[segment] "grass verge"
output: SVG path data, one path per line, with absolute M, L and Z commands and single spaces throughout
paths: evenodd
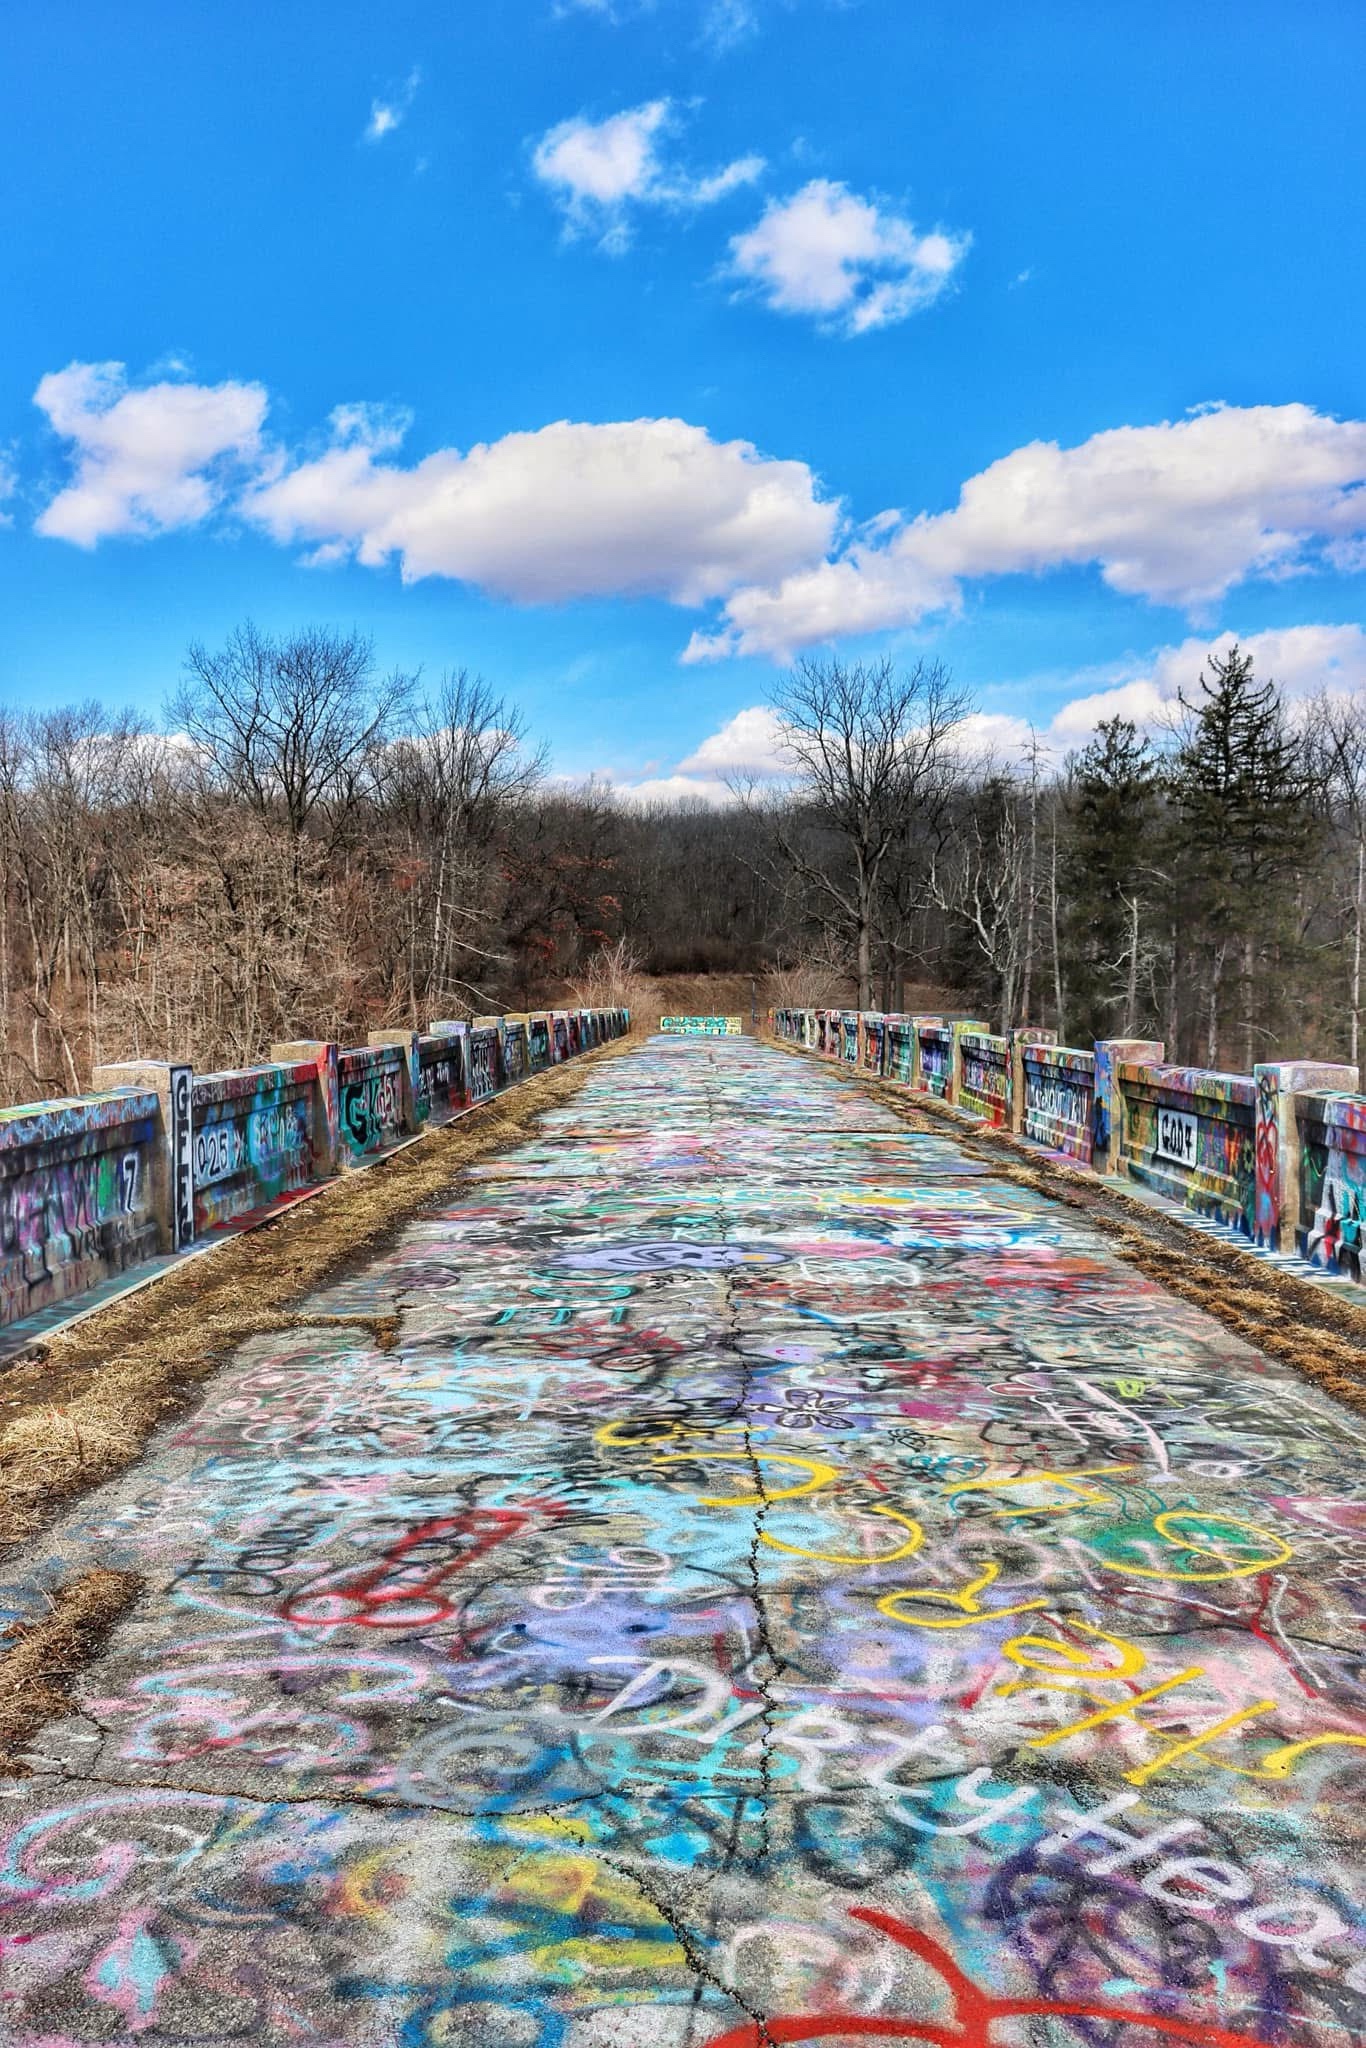
M 1014 1183 L 1030 1188 L 1085 1214 L 1121 1257 L 1174 1294 L 1199 1307 L 1257 1349 L 1289 1365 L 1349 1407 L 1366 1413 L 1366 1308 L 1257 1258 L 1251 1250 L 1192 1230 L 1177 1218 L 1132 1200 L 1102 1178 L 1049 1157 L 1008 1132 L 969 1123 L 952 1108 L 865 1073 L 819 1058 L 816 1063 L 877 1099 L 913 1130 L 953 1137 L 966 1153 Z M 767 1041 L 798 1058 L 817 1058 L 773 1037 Z
M 69 1711 L 73 1682 L 138 1596 L 143 1581 L 134 1573 L 94 1567 L 57 1589 L 50 1612 L 39 1621 L 19 1625 L 9 1636 L 10 1646 L 0 1658 L 0 1769 L 18 1775 L 24 1769 L 19 1753 L 46 1722 Z
M 97 1312 L 24 1354 L 0 1378 L 0 1548 L 27 1541 L 71 1500 L 134 1463 L 156 1425 L 188 1407 L 206 1380 L 244 1340 L 258 1334 L 339 1320 L 299 1313 L 299 1306 L 314 1290 L 370 1259 L 424 1208 L 447 1193 L 464 1168 L 499 1148 L 521 1141 L 544 1111 L 573 1099 L 596 1066 L 633 1048 L 640 1040 L 629 1036 L 536 1076 L 372 1167 L 344 1176 L 313 1199 Z M 341 1318 L 366 1324 L 382 1346 L 396 1334 L 387 1318 Z

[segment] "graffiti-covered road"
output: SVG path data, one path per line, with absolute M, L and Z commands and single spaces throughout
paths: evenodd
M 737 1040 L 658 1042 L 598 1067 L 527 1144 L 480 1168 L 365 1273 L 315 1298 L 318 1325 L 255 1341 L 130 1478 L 94 1497 L 26 1567 L 28 1588 L 101 1562 L 142 1572 L 147 1589 L 0 1805 L 5 2037 L 26 2048 L 105 2043 L 478 2044 L 478 2048 L 718 2048 L 877 2038 L 964 2048 L 1146 2048 L 1158 2042 L 1352 2044 L 1366 2023 L 1361 1623 L 1366 1481 L 1360 1422 L 1119 1262 L 1083 1220 L 922 1134 L 815 1064 Z M 398 1312 L 398 1344 L 383 1351 L 363 1320 Z

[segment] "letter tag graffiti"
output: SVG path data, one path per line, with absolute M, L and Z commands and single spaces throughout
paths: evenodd
M 1193 1114 L 1159 1106 L 1157 1114 L 1157 1136 L 1155 1149 L 1157 1156 L 1188 1168 L 1195 1166 L 1197 1154 L 1197 1120 Z
M 122 1207 L 124 1214 L 130 1214 L 136 1209 L 139 1177 L 139 1158 L 136 1151 L 129 1151 L 122 1155 L 120 1163 L 120 1176 Z

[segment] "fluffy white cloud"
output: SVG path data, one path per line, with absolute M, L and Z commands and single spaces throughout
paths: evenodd
M 111 363 L 77 364 L 43 377 L 33 397 L 57 434 L 70 443 L 75 465 L 74 479 L 51 500 L 37 521 L 38 532 L 89 547 L 107 535 L 157 533 L 199 522 L 220 503 L 236 473 L 257 460 L 268 397 L 260 385 L 230 382 L 209 386 L 186 382 L 161 382 L 130 390 L 123 364 Z
M 848 334 L 859 334 L 892 324 L 929 305 L 944 292 L 967 251 L 971 237 L 935 230 L 921 235 L 908 220 L 850 192 L 843 184 L 816 178 L 787 200 L 772 202 L 754 228 L 730 240 L 732 272 L 757 290 L 767 305 L 779 312 L 811 316 Z
M 767 459 L 746 441 L 716 442 L 701 428 L 673 418 L 590 424 L 564 421 L 461 451 L 443 449 L 410 467 L 380 459 L 392 450 L 401 425 L 389 416 L 349 407 L 334 416 L 335 442 L 320 456 L 287 469 L 249 494 L 242 509 L 281 542 L 310 542 L 326 561 L 350 554 L 372 567 L 397 556 L 406 582 L 433 575 L 458 579 L 527 603 L 597 595 L 658 595 L 693 606 L 820 557 L 831 541 L 838 508 L 817 497 L 815 479 L 805 463 Z
M 697 660 L 735 652 L 787 657 L 797 647 L 844 635 L 910 626 L 930 612 L 954 608 L 967 579 L 1094 563 L 1112 589 L 1198 610 L 1248 576 L 1286 577 L 1322 558 L 1339 567 L 1366 529 L 1366 421 L 1338 421 L 1302 404 L 1245 408 L 1210 407 L 1180 421 L 1102 431 L 1073 449 L 1036 441 L 1009 454 L 963 484 L 957 507 L 941 514 L 884 515 L 834 558 L 769 586 L 741 589 L 728 603 L 722 632 L 695 638 L 686 658 Z
M 535 145 L 532 162 L 536 176 L 550 189 L 564 210 L 569 233 L 594 233 L 605 250 L 617 254 L 630 243 L 630 208 L 644 204 L 690 208 L 709 205 L 742 186 L 753 182 L 764 170 L 763 157 L 748 154 L 705 176 L 695 177 L 663 162 L 659 145 L 675 124 L 669 100 L 659 98 L 596 123 L 581 115 L 556 125 Z
M 421 82 L 421 71 L 415 67 L 399 89 L 385 98 L 376 98 L 372 103 L 370 116 L 364 131 L 363 139 L 368 142 L 378 142 L 398 128 L 407 116 Z
M 709 773 L 717 776 L 744 775 L 771 777 L 783 774 L 788 765 L 783 743 L 781 724 L 770 707 L 761 705 L 743 708 L 678 765 L 683 773 Z

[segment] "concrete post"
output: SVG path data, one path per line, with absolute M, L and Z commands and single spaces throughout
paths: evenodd
M 396 1028 L 373 1031 L 368 1035 L 367 1044 L 371 1047 L 398 1046 L 404 1049 L 406 1057 L 403 1072 L 401 1118 L 404 1132 L 414 1133 L 420 1130 L 427 1113 L 422 1098 L 418 1033 L 410 1030 Z
M 270 1050 L 271 1061 L 284 1064 L 313 1063 L 316 1077 L 311 1114 L 314 1177 L 319 1180 L 333 1177 L 339 1170 L 341 1139 L 338 1065 L 339 1049 L 335 1041 L 294 1041 L 273 1044 Z
M 1151 1065 L 1161 1065 L 1165 1057 L 1165 1042 L 1115 1039 L 1095 1042 L 1095 1076 L 1093 1102 L 1093 1165 L 1098 1174 L 1117 1175 L 1121 1170 L 1122 1134 L 1122 1109 L 1117 1070 L 1120 1063 Z
M 136 1089 L 156 1093 L 159 1102 L 158 1142 L 154 1149 L 151 1176 L 151 1207 L 156 1223 L 160 1249 L 165 1253 L 185 1248 L 194 1242 L 193 1132 L 192 1127 L 193 1078 L 191 1066 L 165 1062 L 126 1062 L 95 1067 L 91 1080 L 95 1090 Z
M 1009 1130 L 1017 1136 L 1023 1132 L 1025 1101 L 1024 1048 L 1030 1044 L 1057 1045 L 1057 1034 L 1054 1030 L 1023 1026 L 1010 1031 L 1008 1042 L 1007 1073 L 1007 1121 Z
M 1253 1069 L 1256 1086 L 1254 1241 L 1259 1246 L 1291 1253 L 1296 1247 L 1300 1177 L 1300 1129 L 1297 1098 L 1302 1093 L 1329 1092 L 1356 1093 L 1361 1082 L 1357 1068 L 1344 1064 L 1298 1061 L 1258 1064 Z

